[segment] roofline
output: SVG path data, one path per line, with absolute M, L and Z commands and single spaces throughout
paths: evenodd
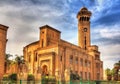
M 0 24 L 0 29 L 8 31 L 6 30 L 10 27 Z
M 48 25 L 45 25 L 38 28 L 42 29 L 46 28 L 46 27 L 58 32 L 60 33 L 62 32 Z
M 36 41 L 34 42 L 33 42 L 25 46 L 24 48 L 30 46 L 38 43 L 40 41 Z
M 74 44 L 69 42 L 62 39 L 59 40 L 67 43 L 73 46 L 81 48 L 81 47 L 78 46 Z

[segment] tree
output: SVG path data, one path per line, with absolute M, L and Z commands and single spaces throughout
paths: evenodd
M 14 55 L 16 56 L 15 61 L 17 64 L 17 68 L 18 72 L 21 72 L 22 68 L 22 64 L 24 64 L 23 56 Z
M 9 67 L 12 62 L 12 60 L 10 60 L 10 57 L 14 56 L 10 54 L 6 54 L 5 61 L 5 72 L 6 72 L 8 68 L 9 70 Z
M 10 75 L 9 78 L 11 81 L 17 81 L 17 75 L 18 74 L 14 73 Z
M 20 56 L 16 55 L 15 61 L 17 65 L 17 72 L 20 78 L 21 78 L 25 71 L 27 71 L 27 66 L 26 62 L 23 57 L 24 56 Z
M 119 75 L 120 65 L 120 61 L 116 63 L 115 62 L 114 67 L 115 73 L 113 77 L 114 77 L 114 80 L 118 81 L 119 79 Z
M 118 78 L 116 73 L 116 69 L 114 67 L 111 71 L 112 77 L 113 75 L 113 80 L 115 80 L 115 82 Z
M 107 79 L 109 82 L 112 78 L 112 73 L 110 69 L 108 67 L 105 71 L 105 74 L 107 75 Z
M 18 65 L 20 65 L 21 62 L 22 64 L 23 60 L 23 56 L 15 55 L 16 56 L 15 60 Z

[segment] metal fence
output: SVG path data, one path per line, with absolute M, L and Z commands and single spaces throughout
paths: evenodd
M 98 84 L 120 84 L 120 81 L 100 81 L 100 83 Z
M 24 81 L 26 80 L 18 81 L 2 81 L 1 79 L 0 84 L 120 84 L 120 81 L 70 81 L 66 82 L 56 81 L 52 82 L 42 81 Z

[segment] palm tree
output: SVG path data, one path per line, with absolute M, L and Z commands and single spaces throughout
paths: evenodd
M 20 56 L 16 55 L 15 61 L 17 64 L 17 69 L 19 73 L 22 72 L 22 68 L 26 63 L 24 59 L 23 60 L 23 56 Z
M 18 73 L 20 80 L 22 76 L 23 78 L 24 76 L 23 77 L 24 74 L 27 70 L 27 64 L 25 60 L 24 61 L 23 56 L 20 56 L 16 55 L 15 61 L 17 65 L 17 73 Z
M 16 57 L 15 56 L 15 61 L 17 65 L 17 74 L 19 72 L 20 68 L 21 60 L 21 56 L 15 55 Z
M 20 65 L 20 64 L 22 61 L 22 56 L 14 55 L 16 56 L 15 60 L 18 65 Z

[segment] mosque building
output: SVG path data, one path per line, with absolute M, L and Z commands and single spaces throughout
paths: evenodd
M 59 76 L 60 79 L 63 80 L 66 78 L 66 74 L 70 74 L 69 73 L 71 70 L 74 74 L 75 73 L 79 74 L 82 79 L 86 80 L 90 79 L 91 80 L 102 80 L 103 78 L 103 61 L 101 61 L 100 57 L 100 53 L 98 49 L 98 46 L 94 45 L 91 45 L 90 25 L 90 18 L 92 13 L 85 7 L 84 7 L 78 12 L 77 16 L 78 22 L 78 45 L 75 45 L 71 43 L 61 39 L 61 32 L 52 27 L 48 25 L 45 25 L 40 27 L 40 31 L 39 40 L 25 46 L 23 50 L 24 56 L 24 58 L 28 65 L 28 73 L 35 74 L 33 75 L 37 76 L 37 74 L 46 75 Z

